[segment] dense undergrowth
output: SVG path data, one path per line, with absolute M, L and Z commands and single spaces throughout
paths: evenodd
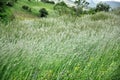
M 120 75 L 120 23 L 120 19 L 119 15 L 114 15 L 116 14 L 110 13 L 101 12 L 94 15 L 86 15 L 82 17 L 74 17 L 66 15 L 61 16 L 52 18 L 52 17 L 45 18 L 39 19 L 27 19 L 19 20 L 17 19 L 10 22 L 6 25 L 2 23 L 0 23 L 0 80 L 119 80 L 120 78 L 119 73 Z M 103 19 L 101 18 L 104 17 Z

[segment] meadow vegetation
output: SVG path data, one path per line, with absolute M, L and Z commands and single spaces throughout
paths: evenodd
M 18 13 L 12 13 L 14 14 L 16 18 L 12 21 L 9 21 L 6 25 L 2 22 L 0 22 L 0 80 L 119 80 L 120 78 L 120 16 L 117 11 L 109 12 L 96 12 L 96 14 L 87 14 L 80 17 L 78 16 L 73 16 L 65 14 L 60 15 L 54 12 L 54 4 L 46 3 L 36 3 L 39 5 L 37 6 L 35 2 L 29 1 L 30 2 L 22 1 L 18 1 L 10 10 L 14 12 L 16 8 Z M 35 17 L 35 14 L 40 14 L 39 11 L 42 8 L 48 9 L 47 10 L 49 14 L 47 18 L 39 18 Z M 28 4 L 26 3 L 30 3 L 28 5 L 31 9 L 31 14 L 28 12 L 22 9 L 22 6 Z M 21 14 L 19 13 L 21 13 L 26 16 L 21 16 Z M 40 5 L 42 6 L 37 7 Z M 69 9 L 68 6 L 67 9 Z

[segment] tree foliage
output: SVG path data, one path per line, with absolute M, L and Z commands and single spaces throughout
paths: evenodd
M 74 2 L 76 5 L 76 14 L 78 17 L 80 13 L 81 15 L 83 11 L 83 8 L 88 6 L 90 4 L 85 0 L 77 0 Z
M 75 3 L 77 7 L 83 7 L 81 8 L 88 6 L 90 4 L 85 0 L 77 0 L 73 3 Z
M 108 4 L 101 2 L 99 3 L 98 3 L 96 7 L 96 11 L 109 11 L 110 7 Z
M 70 10 L 66 3 L 62 1 L 63 2 L 60 2 L 56 4 L 55 3 L 54 10 L 58 12 L 59 15 L 66 14 L 68 14 Z

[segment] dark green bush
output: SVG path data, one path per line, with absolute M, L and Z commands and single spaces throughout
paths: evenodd
M 110 7 L 108 4 L 101 2 L 99 3 L 98 3 L 96 7 L 96 11 L 109 11 Z
M 43 8 L 39 10 L 39 14 L 40 12 L 39 16 L 42 17 L 47 17 L 48 13 L 48 11 L 44 8 Z
M 22 8 L 27 11 L 30 12 L 31 12 L 31 8 L 29 6 L 25 5 L 23 5 Z
M 24 10 L 28 10 L 30 8 L 28 6 L 24 5 L 22 7 Z

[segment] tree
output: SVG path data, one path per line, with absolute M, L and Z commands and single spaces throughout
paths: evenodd
M 109 11 L 110 7 L 108 4 L 101 2 L 99 3 L 98 3 L 96 7 L 96 11 Z
M 85 1 L 87 0 L 77 0 L 74 2 L 76 5 L 76 13 L 77 17 L 80 13 L 82 13 L 84 7 L 86 7 L 90 4 L 87 2 Z
M 68 13 L 68 9 L 69 9 L 67 5 L 64 1 L 60 1 L 62 2 L 58 2 L 56 5 L 55 3 L 54 10 L 56 10 L 59 14 L 60 15 Z

